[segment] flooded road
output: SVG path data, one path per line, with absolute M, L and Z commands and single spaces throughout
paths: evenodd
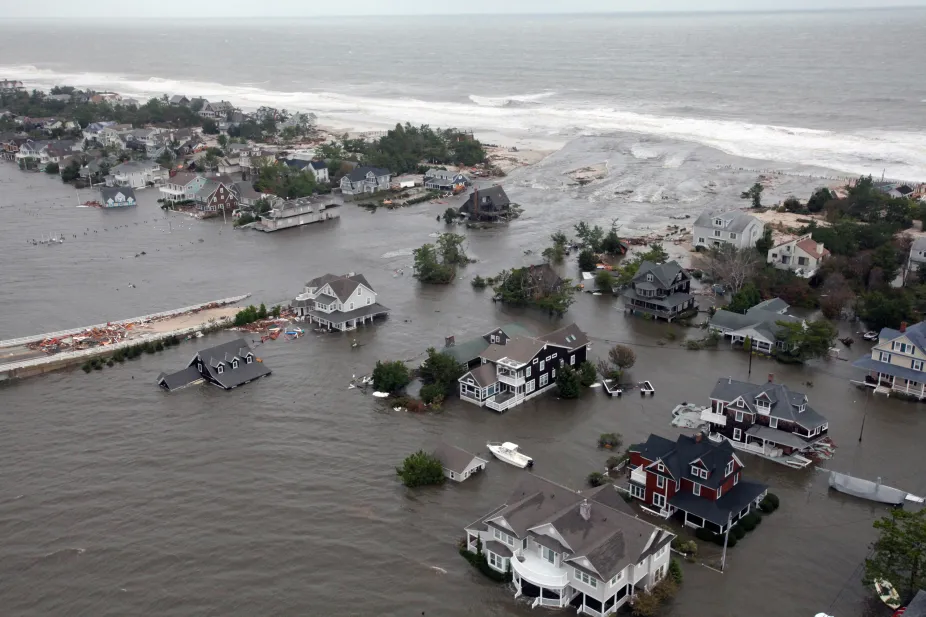
M 409 491 L 398 483 L 393 469 L 406 454 L 442 439 L 483 453 L 486 441 L 513 440 L 537 461 L 534 472 L 575 488 L 608 457 L 594 447 L 599 433 L 619 431 L 629 445 L 654 432 L 671 437 L 670 410 L 683 400 L 705 403 L 716 377 L 748 378 L 746 356 L 728 349 L 692 352 L 665 338 L 667 326 L 624 316 L 615 299 L 581 294 L 566 316 L 592 335 L 595 356 L 614 342 L 632 343 L 638 357 L 630 378 L 654 382 L 656 397 L 611 399 L 592 389 L 578 402 L 540 396 L 502 416 L 453 399 L 441 414 L 399 414 L 346 385 L 352 374 L 368 373 L 378 358 L 415 358 L 453 333 L 459 339 L 516 320 L 540 333 L 562 324 L 535 312 L 500 307 L 467 283 L 470 277 L 529 262 L 524 250 L 540 253 L 551 232 L 585 218 L 603 223 L 618 215 L 629 227 L 660 223 L 670 212 L 697 211 L 710 197 L 695 191 L 687 202 L 660 199 L 659 213 L 647 204 L 602 197 L 611 187 L 559 188 L 543 185 L 544 167 L 522 171 L 510 179 L 510 196 L 525 207 L 525 216 L 504 229 L 465 232 L 469 254 L 479 259 L 450 287 L 421 287 L 411 276 L 411 250 L 446 229 L 434 219 L 447 205 L 423 205 L 393 212 L 345 206 L 338 222 L 268 235 L 162 213 L 151 190 L 141 192 L 139 207 L 119 213 L 77 208 L 75 192 L 53 179 L 0 164 L 0 246 L 5 294 L 0 294 L 0 338 L 143 314 L 244 292 L 268 303 L 290 299 L 309 278 L 327 272 L 363 272 L 392 312 L 388 320 L 350 335 L 313 335 L 256 347 L 274 374 L 231 393 L 203 387 L 166 395 L 153 384 L 158 372 L 180 368 L 203 342 L 213 345 L 237 336 L 227 332 L 89 374 L 76 370 L 18 382 L 0 389 L 4 430 L 0 434 L 1 602 L 7 614 L 20 616 L 79 615 L 242 616 L 366 615 L 497 616 L 536 614 L 475 572 L 455 551 L 463 526 L 502 502 L 524 471 L 493 461 L 485 474 L 459 486 Z M 670 615 L 794 617 L 825 611 L 838 617 L 861 614 L 866 608 L 857 570 L 874 535 L 870 524 L 887 510 L 827 491 L 825 474 L 812 470 L 796 471 L 746 455 L 747 477 L 768 483 L 783 507 L 729 553 L 727 574 L 685 563 L 685 582 Z M 808 394 L 812 405 L 830 419 L 830 434 L 838 449 L 831 467 L 921 494 L 926 493 L 921 445 L 926 437 L 926 417 L 919 406 L 879 397 L 869 401 L 847 381 L 859 376 L 846 361 L 832 360 L 801 369 L 756 359 L 751 367 L 754 382 L 774 378 Z M 33 247 L 26 239 L 62 232 L 64 245 Z M 567 149 L 551 161 L 558 166 L 588 164 Z M 666 166 L 639 164 L 651 182 L 663 181 Z M 736 175 L 712 199 L 731 199 L 742 178 Z M 644 174 L 628 171 L 611 181 L 632 184 Z M 702 334 L 672 326 L 679 339 Z M 858 342 L 846 358 L 862 355 L 868 347 Z M 712 558 L 719 549 L 705 546 L 702 557 Z

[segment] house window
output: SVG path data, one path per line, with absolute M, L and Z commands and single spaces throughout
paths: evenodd
M 592 587 L 593 588 L 597 588 L 597 579 L 593 577 L 578 569 L 574 569 L 574 578 Z
M 555 564 L 556 560 L 557 553 L 546 547 L 542 545 L 542 557 L 546 560 L 551 564 Z
M 880 361 L 883 362 L 890 363 L 891 358 L 891 354 L 886 352 L 881 351 L 883 352 L 880 352 Z
M 662 462 L 659 462 L 657 466 L 657 470 L 660 472 L 663 472 L 664 470 L 664 466 Z
M 547 385 L 549 380 L 549 375 L 543 373 L 540 377 L 539 387 L 543 387 Z
M 529 364 L 526 368 L 526 377 L 531 377 L 531 367 Z
M 217 372 L 221 375 L 224 371 L 224 366 L 221 364 L 219 364 L 217 368 Z
M 549 362 L 551 360 L 551 356 L 549 354 L 545 359 L 546 362 Z
M 526 393 L 530 393 L 534 391 L 535 389 L 535 383 L 534 381 L 531 381 L 527 382 L 526 387 L 525 389 Z
M 555 381 L 556 375 L 556 371 L 554 368 L 551 373 L 551 379 L 554 379 Z
M 695 477 L 700 477 L 700 468 L 697 466 L 693 465 L 691 471 L 692 475 L 697 476 Z
M 743 419 L 744 415 L 742 411 L 737 411 L 736 410 L 735 415 L 736 422 L 743 422 Z
M 665 495 L 658 493 L 653 493 L 653 505 L 661 509 L 665 508 L 666 500 Z
M 770 409 L 770 405 L 769 401 L 762 399 L 757 399 L 756 404 L 757 408 L 763 411 L 767 411 Z
M 692 491 L 695 496 L 700 496 L 701 492 L 701 485 L 697 483 L 695 483 L 694 482 Z
M 366 303 L 368 305 L 372 303 L 372 299 L 371 298 L 367 298 Z
M 699 237 L 698 242 L 700 244 L 704 244 L 706 243 L 704 238 L 703 237 Z
M 533 364 L 537 364 L 538 363 L 538 359 L 536 358 L 534 358 L 532 362 Z
M 802 265 L 807 265 L 807 258 L 803 257 L 798 257 L 797 262 L 798 260 L 798 265 L 804 266 Z
M 723 220 L 719 218 L 714 220 L 714 225 L 717 226 L 722 227 L 723 225 Z
M 733 481 L 734 486 L 738 484 L 739 479 L 740 475 L 738 472 L 734 477 L 734 483 Z
M 661 489 L 665 487 L 665 478 L 662 476 L 657 476 L 657 487 Z
M 730 233 L 730 238 L 731 240 L 735 240 L 736 238 L 736 233 Z
M 722 232 L 719 230 L 715 230 L 714 232 L 714 236 L 719 238 L 720 237 L 721 237 Z
M 570 358 L 570 365 L 575 365 L 575 355 L 571 355 Z
M 718 499 L 721 497 L 722 493 L 722 485 L 718 487 L 716 493 L 716 498 Z
M 202 363 L 197 363 L 197 370 L 200 372 L 202 372 Z
M 725 471 L 725 477 L 730 475 L 733 472 L 734 462 L 733 460 L 730 460 L 726 466 Z
M 650 282 L 653 281 L 653 276 L 652 274 L 647 274 L 646 279 L 646 280 Z
M 911 365 L 912 369 L 918 371 L 922 371 L 923 369 L 923 361 L 919 360 L 913 360 Z
M 541 360 L 540 363 L 540 370 L 543 371 L 545 370 L 545 361 Z
M 237 359 L 233 359 L 232 363 L 232 367 L 233 369 L 237 369 L 238 367 L 238 361 Z
M 709 474 L 707 470 L 705 469 L 700 469 L 699 472 L 699 476 L 703 479 L 707 479 Z
M 734 428 L 733 435 L 733 440 L 735 441 L 739 441 L 741 440 L 741 436 L 742 434 L 741 429 L 737 428 Z
M 450 473 L 450 477 L 451 479 L 455 479 L 455 473 L 451 471 Z
M 493 343 L 493 344 L 498 342 L 498 337 L 495 335 L 491 335 L 491 343 Z
M 773 417 L 771 419 L 770 417 L 770 422 L 769 426 L 773 429 L 777 429 L 778 427 L 778 419 Z
M 253 359 L 253 356 L 249 353 L 246 357 L 245 359 L 247 364 L 248 364 L 252 363 Z
M 617 574 L 609 581 L 609 586 L 614 586 L 617 582 L 623 575 L 623 572 L 621 572 Z
M 631 484 L 631 495 L 639 499 L 644 500 L 645 498 L 645 490 L 643 487 Z

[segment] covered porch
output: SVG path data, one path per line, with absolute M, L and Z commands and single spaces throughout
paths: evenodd
M 926 372 L 875 360 L 868 355 L 854 362 L 853 366 L 867 371 L 865 383 L 875 388 L 875 392 L 889 394 L 893 392 L 898 392 L 921 399 L 926 398 Z
M 715 501 L 697 496 L 690 493 L 679 493 L 670 498 L 670 503 L 677 508 L 676 515 L 685 526 L 693 528 L 704 528 L 715 533 L 724 534 L 730 525 L 734 525 L 763 499 L 767 493 L 767 486 L 759 483 L 742 480 L 732 490 Z

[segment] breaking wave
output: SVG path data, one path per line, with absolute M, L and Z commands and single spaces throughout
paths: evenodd
M 504 107 L 527 103 L 533 103 L 557 94 L 551 90 L 543 93 L 512 96 L 491 97 L 475 95 L 469 95 L 469 100 L 478 105 L 488 107 Z
M 293 110 L 316 112 L 324 125 L 341 129 L 380 130 L 408 121 L 436 126 L 453 126 L 519 138 L 533 138 L 562 143 L 581 135 L 603 135 L 626 132 L 699 143 L 735 156 L 784 163 L 811 165 L 856 174 L 872 174 L 913 181 L 926 180 L 926 132 L 872 131 L 841 132 L 709 118 L 635 112 L 588 102 L 545 101 L 553 92 L 506 97 L 470 97 L 469 102 L 434 102 L 415 99 L 349 95 L 332 92 L 278 91 L 255 85 L 230 85 L 204 81 L 187 81 L 155 77 L 144 79 L 112 74 L 54 72 L 30 66 L 0 67 L 0 76 L 24 81 L 30 87 L 48 87 L 58 84 L 114 90 L 124 95 L 140 98 L 177 93 L 229 100 L 246 110 L 268 105 Z M 506 101 L 530 101 L 531 105 L 512 105 Z

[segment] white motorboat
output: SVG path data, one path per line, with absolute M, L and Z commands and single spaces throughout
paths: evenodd
M 486 446 L 494 456 L 498 459 L 520 468 L 529 468 L 533 466 L 533 459 L 519 451 L 519 445 L 509 442 L 499 443 L 491 442 Z
M 867 341 L 876 341 L 879 337 L 879 333 L 875 331 L 868 331 L 863 334 L 863 339 Z

